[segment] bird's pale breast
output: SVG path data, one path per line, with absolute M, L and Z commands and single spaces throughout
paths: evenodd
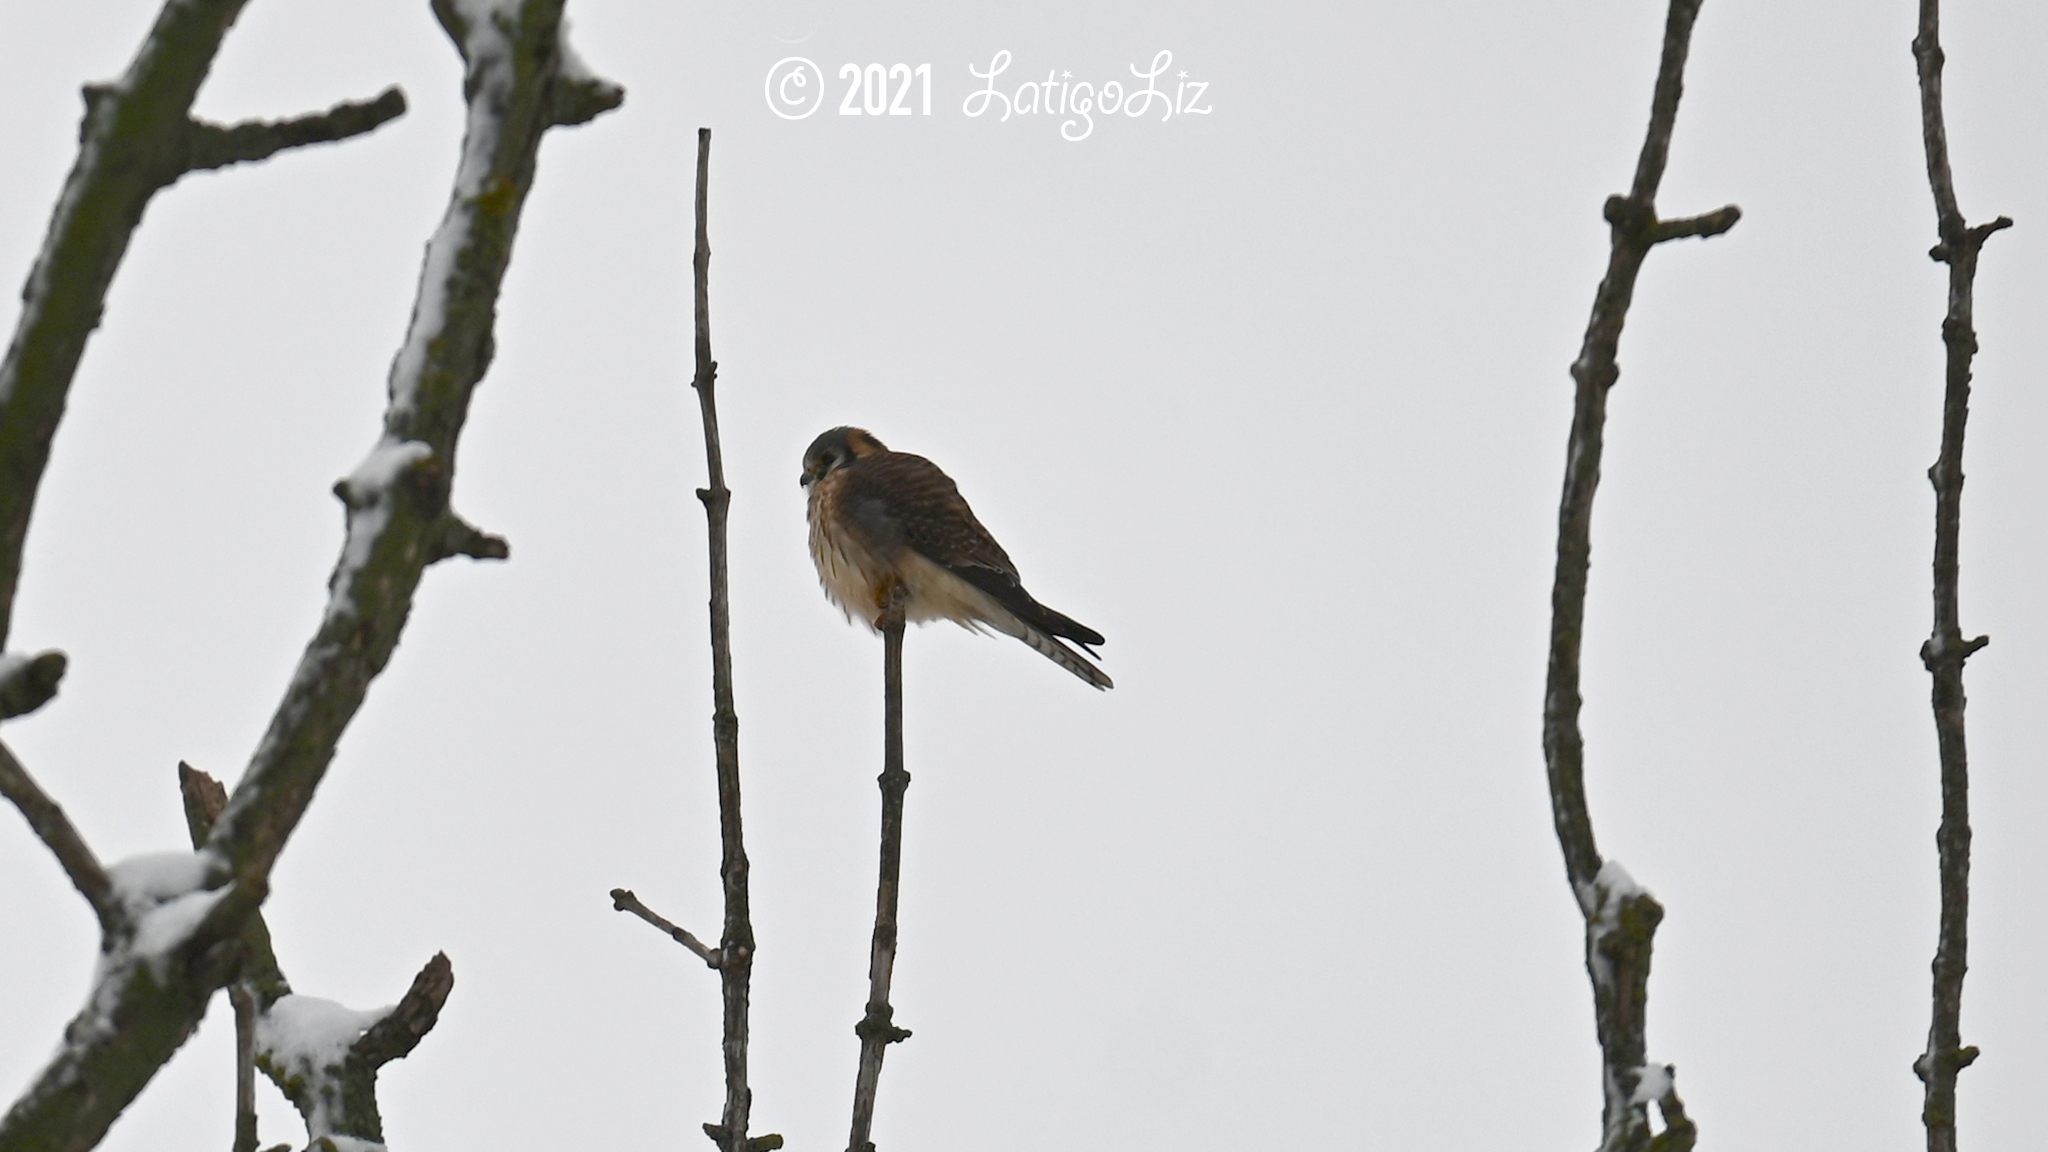
M 844 472 L 825 476 L 811 485 L 808 502 L 809 546 L 822 585 L 829 598 L 849 616 L 872 626 L 881 606 L 892 568 L 851 531 L 838 506 L 845 492 Z

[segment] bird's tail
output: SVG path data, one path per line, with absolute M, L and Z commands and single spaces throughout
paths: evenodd
M 1097 689 L 1106 690 L 1114 687 L 1111 678 L 1095 665 L 1051 635 L 1026 623 L 1017 636 L 1031 648 Z

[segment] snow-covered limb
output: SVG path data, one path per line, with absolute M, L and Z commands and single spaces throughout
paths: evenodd
M 354 1011 L 328 1000 L 295 994 L 283 997 L 259 1014 L 255 1037 L 256 1065 L 283 1089 L 304 1116 L 310 1139 L 335 1133 L 335 1122 L 343 1109 L 345 1066 L 354 1045 L 368 1030 L 392 1011 L 392 1006 L 368 1011 Z
M 237 1011 L 237 1152 L 252 1152 L 258 1145 L 251 1078 L 259 1066 L 301 1111 L 312 1148 L 325 1136 L 339 1147 L 382 1147 L 381 1119 L 375 1096 L 376 1073 L 382 1065 L 408 1054 L 435 1022 L 453 984 L 452 968 L 444 954 L 432 958 L 397 1005 L 369 1012 L 356 1012 L 324 999 L 294 994 L 276 959 L 260 912 L 245 925 L 241 961 L 229 990 Z M 195 844 L 203 844 L 226 803 L 225 789 L 207 774 L 181 763 L 179 773 L 188 826 Z
M 285 995 L 260 1013 L 255 1040 L 255 1063 L 297 1107 L 306 1122 L 309 1144 L 326 1137 L 338 1143 L 351 1140 L 382 1146 L 383 1136 L 375 1092 L 376 1075 L 382 1065 L 407 1054 L 433 1026 L 453 984 L 452 968 L 445 954 L 436 954 L 418 975 L 399 1004 L 371 1011 L 354 1011 L 328 1000 L 299 995 Z
M 1575 883 L 1574 887 L 1582 912 L 1590 924 L 1598 919 L 1611 924 L 1618 911 L 1620 899 L 1630 896 L 1647 896 L 1648 892 L 1639 885 L 1618 860 L 1606 859 L 1589 882 Z
M 1648 1064 L 1645 1058 L 1647 993 L 1654 933 L 1664 914 L 1661 905 L 1615 860 L 1604 860 L 1590 881 L 1574 885 L 1586 921 L 1585 959 L 1594 994 L 1597 1029 L 1603 1053 L 1603 1152 L 1679 1151 L 1690 1148 L 1695 1135 L 1672 1086 L 1673 1067 Z M 1655 1101 L 1665 1118 L 1665 1131 L 1652 1138 L 1647 1106 Z
M 214 990 L 226 981 L 239 951 L 230 938 L 262 902 L 263 884 L 226 880 L 219 859 L 200 853 L 167 853 L 132 859 L 110 868 L 100 955 L 85 1007 L 71 1021 L 52 1061 L 0 1122 L 0 1146 L 12 1152 L 83 1152 L 97 1143 L 112 1120 L 196 1026 Z
M 495 306 L 544 131 L 557 74 L 561 0 L 435 0 L 433 8 L 466 60 L 467 127 L 448 208 L 427 247 L 413 315 L 389 374 L 384 427 L 366 461 L 336 488 L 347 508 L 347 532 L 323 619 L 247 772 L 210 837 L 235 867 L 265 873 L 311 797 L 342 729 L 391 655 L 425 564 L 456 551 L 500 556 L 504 543 L 463 524 L 448 508 L 457 443 L 474 389 L 490 361 Z
M 238 972 L 272 866 L 307 808 L 340 737 L 396 646 L 424 565 L 456 551 L 501 556 L 504 544 L 463 525 L 447 508 L 457 445 L 472 393 L 490 360 L 495 307 L 544 130 L 563 121 L 563 101 L 598 82 L 558 79 L 561 0 L 437 0 L 434 6 L 467 62 L 468 125 L 454 196 L 430 247 L 410 331 L 393 368 L 380 446 L 397 458 L 367 477 L 368 515 L 352 504 L 332 599 L 251 761 L 200 853 L 209 863 L 204 899 L 188 891 L 152 910 L 151 958 L 104 967 L 86 1011 L 73 1023 L 57 1055 L 0 1123 L 0 1146 L 11 1152 L 80 1152 L 91 1147 L 201 1019 L 211 995 Z M 152 147 L 184 148 L 191 98 L 241 0 L 170 0 L 131 72 L 91 99 L 79 164 L 60 202 L 17 337 L 0 372 L 0 539 L 0 632 L 12 599 L 30 504 L 68 384 L 114 268 L 150 194 L 180 175 Z M 133 956 L 133 943 L 110 933 L 104 953 Z M 20 368 L 22 348 L 35 349 L 33 378 Z M 51 311 L 51 297 L 80 302 L 61 316 Z
M 189 171 L 260 159 L 283 149 L 360 135 L 402 113 L 405 100 L 395 89 L 365 104 L 341 104 L 328 111 L 284 122 L 220 126 L 195 121 L 189 110 L 222 39 L 247 0 L 169 0 L 131 64 L 116 82 L 87 86 L 78 156 L 53 210 L 46 238 L 23 291 L 23 307 L 0 369 L 0 643 L 6 639 L 27 529 L 50 446 L 89 335 L 100 321 L 108 289 L 150 199 Z

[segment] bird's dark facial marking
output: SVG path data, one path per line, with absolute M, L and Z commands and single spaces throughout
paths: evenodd
M 800 486 L 805 488 L 833 472 L 850 464 L 857 458 L 885 450 L 880 443 L 862 429 L 843 425 L 820 434 L 805 452 Z

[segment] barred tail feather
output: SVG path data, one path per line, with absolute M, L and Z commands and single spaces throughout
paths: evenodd
M 1106 690 L 1114 687 L 1111 678 L 1096 666 L 1049 634 L 1027 624 L 1017 637 L 1033 649 L 1099 690 Z

